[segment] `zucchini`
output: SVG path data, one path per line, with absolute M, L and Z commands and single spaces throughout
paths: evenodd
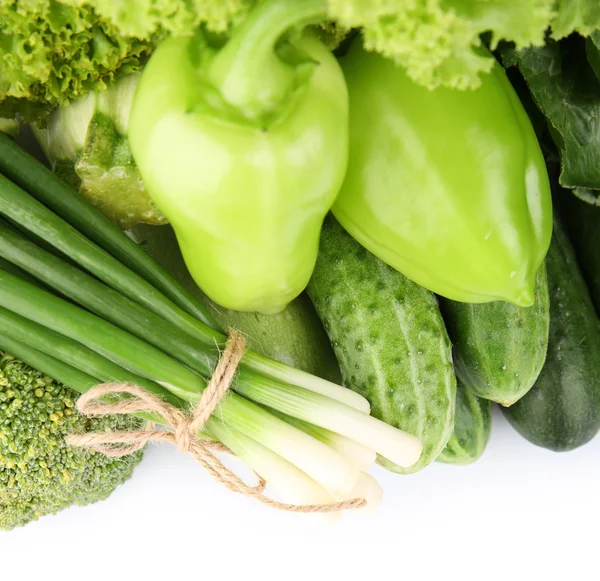
M 459 381 L 457 383 L 456 414 L 454 431 L 448 443 L 438 458 L 438 461 L 450 464 L 465 465 L 473 463 L 483 454 L 491 435 L 492 415 L 492 401 L 477 397 Z
M 537 275 L 534 306 L 520 307 L 511 303 L 500 301 L 478 304 L 461 303 L 441 298 L 442 311 L 454 347 L 453 351 L 456 374 L 466 387 L 479 397 L 492 400 L 508 407 L 516 402 L 532 388 L 544 364 L 548 344 L 549 322 L 549 304 L 546 271 L 543 265 Z
M 175 277 L 182 285 L 208 308 L 212 316 L 223 329 L 234 328 L 244 333 L 248 340 L 249 347 L 263 355 L 336 383 L 341 383 L 340 370 L 326 334 L 312 304 L 306 295 L 302 295 L 290 303 L 283 312 L 273 315 L 264 315 L 257 313 L 232 311 L 219 306 L 210 300 L 196 284 L 187 269 L 179 248 L 173 229 L 169 226 L 153 226 L 140 224 L 127 232 L 148 254 Z
M 527 439 L 536 445 L 556 451 L 572 450 L 591 440 L 600 429 L 600 322 L 597 317 L 590 296 L 576 262 L 573 250 L 559 224 L 555 221 L 552 243 L 546 259 L 550 297 L 550 337 L 546 362 L 532 390 L 514 405 L 503 410 L 510 423 Z
M 437 458 L 450 438 L 453 429 L 456 393 L 456 379 L 452 364 L 451 345 L 434 295 L 390 267 L 363 248 L 330 216 L 326 219 L 322 232 L 317 263 L 307 290 L 330 338 L 341 368 L 344 385 L 366 397 L 370 402 L 372 415 L 419 438 L 424 446 L 420 460 L 408 469 L 397 466 L 382 458 L 378 462 L 390 470 L 402 473 L 416 472 Z

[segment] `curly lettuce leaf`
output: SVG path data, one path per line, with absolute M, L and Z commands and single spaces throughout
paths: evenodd
M 557 15 L 552 24 L 552 34 L 555 39 L 560 39 L 569 35 L 573 32 L 577 32 L 584 36 L 588 36 L 596 29 L 600 28 L 600 2 L 597 0 L 558 0 L 558 6 Z
M 408 74 L 413 80 L 430 88 L 434 88 L 441 85 L 461 89 L 475 89 L 480 83 L 480 74 L 488 72 L 493 64 L 492 58 L 482 50 L 480 35 L 486 33 L 490 34 L 492 49 L 500 39 L 512 40 L 518 47 L 543 44 L 545 31 L 554 15 L 554 0 L 432 0 L 329 0 L 330 15 L 344 25 L 350 27 L 362 27 L 366 46 L 391 58 L 406 69 Z
M 36 117 L 53 108 L 92 91 L 103 90 L 118 74 L 123 75 L 140 69 L 153 45 L 151 40 L 126 39 L 120 35 L 117 29 L 101 21 L 88 6 L 75 7 L 52 0 L 30 0 L 0 3 L 0 112 L 5 115 L 18 111 L 26 117 Z
M 191 0 L 184 2 L 177 0 L 136 0 L 130 3 L 119 0 L 5 0 L 0 3 L 0 115 L 11 116 L 18 111 L 27 121 L 40 121 L 53 109 L 92 92 L 102 91 L 119 78 L 141 69 L 159 39 L 170 33 L 180 34 L 189 33 L 202 23 L 215 30 L 223 30 L 235 17 L 239 17 L 252 0 Z
M 29 120 L 44 118 L 49 110 L 95 91 L 101 91 L 124 75 L 140 70 L 158 41 L 166 35 L 191 33 L 199 24 L 220 33 L 243 17 L 256 0 L 3 0 L 0 4 L 0 115 L 10 116 L 17 112 Z M 600 1 L 591 0 L 327 0 L 331 26 L 326 26 L 333 47 L 351 29 L 361 29 L 368 48 L 392 58 L 405 68 L 414 81 L 431 88 L 443 86 L 465 89 L 477 88 L 481 75 L 490 70 L 493 58 L 482 49 L 482 35 L 495 47 L 500 38 L 511 41 L 519 48 L 543 45 L 545 30 L 552 24 L 555 36 L 563 36 L 574 30 L 587 34 L 600 26 Z
M 125 2 L 121 0 L 67 0 L 74 4 L 94 6 L 95 13 L 115 27 L 126 36 L 146 39 L 163 32 L 175 35 L 188 34 L 201 24 L 206 24 L 209 29 L 218 32 L 226 31 L 232 22 L 241 17 L 256 0 L 190 0 L 186 1 L 176 0 L 135 0 L 135 2 Z
M 545 46 L 509 52 L 502 57 L 506 66 L 517 65 L 527 84 L 538 107 L 547 118 L 552 136 L 560 154 L 561 164 L 560 184 L 565 188 L 576 189 L 576 194 L 590 202 L 596 195 L 593 190 L 600 190 L 600 81 L 586 58 L 585 40 L 576 34 L 561 42 L 549 39 Z

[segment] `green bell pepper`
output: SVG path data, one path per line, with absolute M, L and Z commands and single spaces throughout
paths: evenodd
M 373 53 L 366 52 L 359 41 L 353 44 L 341 62 L 348 86 L 350 102 L 350 143 L 349 168 L 341 191 L 333 208 L 334 215 L 349 233 L 372 253 L 411 279 L 438 294 L 457 301 L 476 303 L 503 300 L 525 306 L 533 304 L 536 274 L 549 247 L 552 227 L 550 188 L 544 160 L 532 126 L 503 69 L 497 63 L 490 74 L 482 76 L 482 86 L 473 92 L 439 88 L 431 91 L 414 83 L 392 61 Z
M 279 312 L 306 287 L 316 260 L 321 225 L 340 188 L 347 166 L 348 144 L 348 95 L 341 67 L 327 48 L 303 26 L 326 19 L 325 0 L 266 0 L 258 4 L 225 41 L 202 32 L 191 38 L 169 38 L 157 49 L 144 70 L 133 102 L 128 133 L 135 160 L 152 199 L 172 224 L 189 271 L 203 291 L 216 303 L 234 310 L 270 313 Z

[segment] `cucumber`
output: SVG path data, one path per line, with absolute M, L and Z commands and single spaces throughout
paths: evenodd
M 228 310 L 213 303 L 197 286 L 186 267 L 173 230 L 170 226 L 154 226 L 139 224 L 127 233 L 146 250 L 154 259 L 178 279 L 190 292 L 211 309 L 212 315 L 223 329 L 236 328 L 245 334 L 250 348 L 264 355 L 335 383 L 341 383 L 340 370 L 326 334 L 312 304 L 306 295 L 302 295 L 290 303 L 284 311 L 275 315 L 266 315 Z
M 567 234 L 574 248 L 577 260 L 596 308 L 596 312 L 600 315 L 600 207 L 592 205 L 581 200 L 568 190 L 558 190 L 555 196 L 555 205 L 558 210 Z
M 549 304 L 546 271 L 543 265 L 538 272 L 536 283 L 535 302 L 532 307 L 520 307 L 511 303 L 499 301 L 479 304 L 460 303 L 441 298 L 442 312 L 454 347 L 453 351 L 456 374 L 466 387 L 479 397 L 492 400 L 508 407 L 520 399 L 532 388 L 544 364 L 548 344 L 549 324 Z
M 503 410 L 510 423 L 527 439 L 536 445 L 556 451 L 567 451 L 581 446 L 593 438 L 600 429 L 600 324 L 588 291 L 576 262 L 573 250 L 556 220 L 552 242 L 546 261 L 550 296 L 550 337 L 546 362 L 532 390 L 514 405 Z
M 390 470 L 402 473 L 416 472 L 437 458 L 450 438 L 453 429 L 456 393 L 456 379 L 452 364 L 451 345 L 434 295 L 391 268 L 357 243 L 330 215 L 326 220 L 322 232 L 317 263 L 307 290 L 330 338 L 341 368 L 344 385 L 361 394 L 370 401 L 372 415 L 419 438 L 424 446 L 419 462 L 409 468 L 401 468 L 382 458 L 377 461 Z
M 492 401 L 477 397 L 459 381 L 457 383 L 456 414 L 454 431 L 449 441 L 437 460 L 448 464 L 465 465 L 473 463 L 483 454 L 491 435 L 492 415 Z

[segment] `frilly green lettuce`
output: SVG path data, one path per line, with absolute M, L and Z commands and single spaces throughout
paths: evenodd
M 93 5 L 98 15 L 118 28 L 121 34 L 129 37 L 150 38 L 154 35 L 163 33 L 176 34 L 187 34 L 201 24 L 206 24 L 208 28 L 214 31 L 225 31 L 234 20 L 243 15 L 250 6 L 256 2 L 252 0 L 138 0 L 127 2 L 120 0 L 69 0 L 72 4 Z
M 138 0 L 127 2 L 116 0 L 3 0 L 0 4 L 0 115 L 11 117 L 18 111 L 26 120 L 39 120 L 54 108 L 95 91 L 102 91 L 117 78 L 140 70 L 158 40 L 167 33 L 187 33 L 203 22 L 213 30 L 222 30 L 248 6 L 248 0 L 193 0 L 186 2 L 175 0 Z
M 368 2 L 364 0 L 330 0 L 330 13 L 343 24 L 353 27 L 362 26 L 366 48 L 379 52 L 393 59 L 407 70 L 408 75 L 415 81 L 430 88 L 444 86 L 462 89 L 476 88 L 480 83 L 479 75 L 490 70 L 494 61 L 478 49 L 483 44 L 479 36 L 487 32 L 493 50 L 500 39 L 513 40 L 518 47 L 543 44 L 545 31 L 554 16 L 554 0 L 375 0 Z
M 553 36 L 557 39 L 564 38 L 573 32 L 577 32 L 584 36 L 588 36 L 596 29 L 600 28 L 600 3 L 596 0 L 558 0 L 558 9 L 556 17 L 552 24 Z
M 444 86 L 459 89 L 474 89 L 480 85 L 480 75 L 489 71 L 493 63 L 491 58 L 480 50 L 484 37 L 493 51 L 500 40 L 512 41 L 517 49 L 544 44 L 546 31 L 551 27 L 555 38 L 561 38 L 575 31 L 587 36 L 600 27 L 600 5 L 597 0 L 329 0 L 329 13 L 338 24 L 350 28 L 362 28 L 366 47 L 388 56 L 405 68 L 411 79 L 430 88 Z
M 100 91 L 122 76 L 139 70 L 158 41 L 168 34 L 186 34 L 202 24 L 215 31 L 225 31 L 233 22 L 242 17 L 255 0 L 13 0 L 3 0 L 0 4 L 0 115 L 11 117 L 16 111 L 29 120 L 41 119 L 52 109 L 94 91 Z M 585 35 L 600 27 L 600 11 L 596 0 L 328 0 L 329 13 L 339 30 L 361 28 L 367 47 L 392 58 L 405 69 L 413 80 L 428 87 L 444 86 L 462 89 L 477 88 L 481 76 L 492 67 L 492 59 L 479 51 L 483 34 L 493 49 L 500 39 L 513 41 L 517 48 L 543 45 L 545 31 L 552 25 L 554 38 L 561 38 L 575 31 Z

